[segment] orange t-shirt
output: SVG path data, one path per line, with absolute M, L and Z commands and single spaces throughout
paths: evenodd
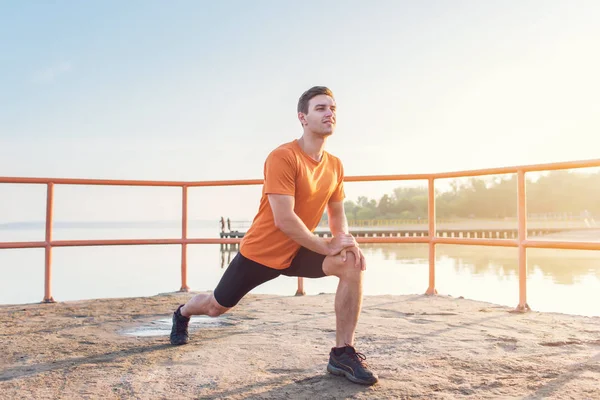
M 321 161 L 316 161 L 305 153 L 300 146 L 297 139 L 278 147 L 270 153 L 265 162 L 264 169 L 264 183 L 258 212 L 253 221 L 252 225 L 242 239 L 240 250 L 243 256 L 256 262 L 275 269 L 284 269 L 289 267 L 300 246 L 275 226 L 273 213 L 267 195 L 272 194 L 292 195 L 295 199 L 294 211 L 311 232 L 316 228 L 329 201 L 342 201 L 345 196 L 343 184 L 343 167 L 341 161 L 336 157 L 324 151 Z

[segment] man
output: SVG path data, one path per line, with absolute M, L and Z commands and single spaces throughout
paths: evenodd
M 331 349 L 327 370 L 331 373 L 343 376 L 356 383 L 370 385 L 377 383 L 378 377 L 367 369 L 364 355 L 356 352 L 353 346 L 355 331 L 362 302 L 362 276 L 366 266 L 364 257 L 355 240 L 348 232 L 344 206 L 343 166 L 339 159 L 324 151 L 326 139 L 333 134 L 336 124 L 336 106 L 333 94 L 328 88 L 316 86 L 303 93 L 298 102 L 298 118 L 303 128 L 303 135 L 298 139 L 280 146 L 270 153 L 264 165 L 264 184 L 258 213 L 242 241 L 239 252 L 230 264 L 212 294 L 199 294 L 175 311 L 170 339 L 173 345 L 187 344 L 189 318 L 193 315 L 219 316 L 233 307 L 252 289 L 280 275 L 316 278 L 333 275 L 339 278 L 335 301 L 336 325 L 336 347 Z M 317 226 L 326 208 L 332 237 L 327 240 L 311 233 Z

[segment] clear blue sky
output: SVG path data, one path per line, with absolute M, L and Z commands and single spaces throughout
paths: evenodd
M 593 158 L 598 158 L 600 123 L 600 1 L 532 1 L 284 1 L 0 1 L 0 175 L 185 180 L 261 178 L 263 161 L 271 149 L 302 134 L 296 116 L 297 97 L 310 86 L 327 85 L 334 91 L 338 105 L 338 128 L 327 149 L 342 158 L 348 175 L 430 172 Z M 62 203 L 55 203 L 60 217 L 89 219 L 99 215 L 117 191 L 65 188 Z M 43 190 L 0 186 L 4 206 L 0 211 L 0 221 L 21 220 L 42 214 Z M 234 215 L 232 198 L 250 197 L 240 215 L 254 214 L 258 191 L 214 190 L 202 195 L 201 208 Z M 177 193 L 141 194 L 119 189 L 120 201 L 138 206 L 124 206 L 123 215 L 154 212 L 152 206 L 140 206 L 150 197 L 174 211 L 163 211 L 162 217 L 176 216 Z M 348 187 L 351 200 L 361 193 L 377 197 L 397 185 L 365 185 Z M 89 208 L 67 205 L 70 194 L 81 193 Z

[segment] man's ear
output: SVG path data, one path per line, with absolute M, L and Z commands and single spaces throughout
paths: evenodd
M 298 118 L 301 123 L 303 126 L 307 124 L 306 118 L 304 113 L 300 112 L 298 114 Z

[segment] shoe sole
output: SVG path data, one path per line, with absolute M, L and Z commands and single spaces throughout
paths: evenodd
M 176 342 L 172 340 L 170 340 L 170 342 L 171 344 L 176 346 L 183 345 L 187 344 L 188 342 L 188 340 L 187 340 L 180 342 Z
M 327 367 L 327 371 L 332 374 L 338 376 L 343 376 L 345 377 L 352 382 L 363 385 L 367 385 L 369 386 L 373 385 L 378 382 L 376 381 L 378 380 L 372 381 L 368 381 L 362 380 L 356 377 L 350 373 L 342 369 L 336 367 L 328 363 Z

